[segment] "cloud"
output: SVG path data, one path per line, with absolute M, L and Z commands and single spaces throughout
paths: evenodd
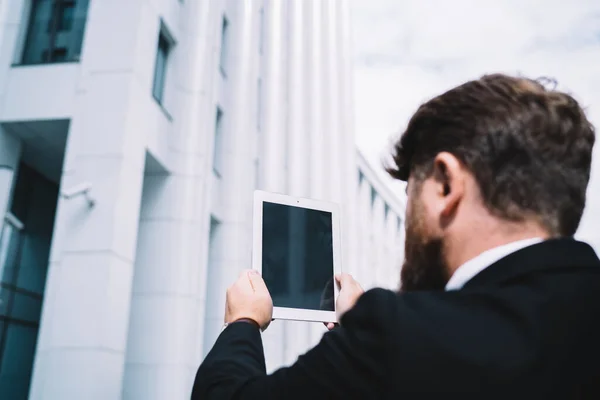
M 595 0 L 575 0 L 568 2 L 555 0 L 352 0 L 355 59 L 356 132 L 358 145 L 370 162 L 377 168 L 393 136 L 401 131 L 416 108 L 429 98 L 462 82 L 493 72 L 517 73 L 531 77 L 548 76 L 557 79 L 560 89 L 570 92 L 587 107 L 589 118 L 600 128 L 600 3 Z M 600 220 L 600 144 L 596 149 L 592 178 L 588 192 L 588 204 L 578 235 L 589 242 L 600 252 L 600 229 L 596 227 Z

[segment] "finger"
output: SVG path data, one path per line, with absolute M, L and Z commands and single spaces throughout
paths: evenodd
M 328 330 L 332 330 L 335 326 L 335 324 L 331 322 L 329 323 L 327 323 L 326 326 Z
M 247 274 L 247 276 L 254 291 L 268 291 L 268 290 L 264 281 L 262 277 L 255 271 L 252 271 Z
M 343 274 L 336 275 L 336 280 L 339 284 L 341 288 L 346 287 L 344 286 L 349 286 L 355 283 L 354 279 L 351 275 L 346 273 L 341 273 Z
M 335 274 L 334 277 L 336 282 L 339 284 L 341 280 L 342 274 Z
M 257 273 L 257 271 L 255 270 L 249 269 L 245 269 L 241 271 L 238 277 L 240 279 L 245 277 L 249 275 L 247 274 L 253 273 Z

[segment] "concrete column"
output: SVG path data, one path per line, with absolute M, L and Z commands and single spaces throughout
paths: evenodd
M 311 99 L 320 98 L 320 104 L 313 109 L 315 120 L 319 120 L 319 130 L 310 137 L 314 140 L 310 148 L 318 152 L 316 157 L 320 158 L 322 163 L 314 167 L 313 176 L 322 182 L 317 187 L 323 199 L 339 203 L 341 212 L 340 219 L 341 232 L 343 238 L 346 227 L 345 214 L 346 206 L 342 204 L 346 199 L 342 197 L 344 182 L 347 178 L 347 172 L 343 167 L 342 153 L 347 149 L 341 144 L 348 138 L 342 130 L 340 110 L 341 106 L 340 75 L 342 65 L 339 62 L 339 48 L 344 41 L 339 32 L 339 24 L 340 14 L 335 1 L 315 1 L 313 13 L 313 28 L 316 38 L 321 43 L 314 49 L 313 60 L 315 67 L 314 86 L 320 92 Z M 324 331 L 322 326 L 311 326 L 311 342 L 318 342 Z M 342 239 L 342 264 L 346 258 L 344 254 L 346 248 L 345 239 Z M 342 269 L 348 272 L 343 264 Z
M 286 116 L 287 106 L 282 106 L 287 100 L 287 80 L 288 72 L 285 68 L 287 61 L 286 23 L 287 17 L 285 3 L 280 0 L 266 0 L 264 4 L 265 16 L 265 45 L 264 49 L 265 67 L 263 78 L 265 91 L 264 104 L 264 122 L 262 158 L 260 164 L 260 172 L 264 190 L 279 193 L 286 193 L 287 172 L 286 168 L 288 151 L 286 133 Z M 285 321 L 274 321 L 269 328 L 263 335 L 263 340 L 267 369 L 271 371 L 281 366 L 284 362 L 285 335 L 286 325 Z
M 318 94 L 314 94 L 320 98 L 319 124 L 321 135 L 319 142 L 322 149 L 320 153 L 322 157 L 322 167 L 321 171 L 322 191 L 323 199 L 329 201 L 333 200 L 332 180 L 333 177 L 330 165 L 331 154 L 333 146 L 332 125 L 332 104 L 329 98 L 332 96 L 330 84 L 332 70 L 330 67 L 331 59 L 329 53 L 331 50 L 331 43 L 329 39 L 329 28 L 326 26 L 332 22 L 328 19 L 329 14 L 327 1 L 317 1 L 314 2 L 314 7 L 320 9 L 315 11 L 315 17 L 320 18 L 312 21 L 316 25 L 320 20 L 317 39 L 320 41 L 318 63 L 318 68 L 320 77 L 319 81 Z
M 306 117 L 307 95 L 305 88 L 307 84 L 303 73 L 306 66 L 303 29 L 304 29 L 305 19 L 303 14 L 304 8 L 303 2 L 291 1 L 289 12 L 289 51 L 288 66 L 289 76 L 288 80 L 289 116 L 287 130 L 290 139 L 288 143 L 288 158 L 289 162 L 288 181 L 289 194 L 296 196 L 309 196 L 309 145 L 307 132 Z
M 339 42 L 338 51 L 338 73 L 340 85 L 339 93 L 340 103 L 339 111 L 340 117 L 340 136 L 341 140 L 339 144 L 341 160 L 342 175 L 346 177 L 343 181 L 342 196 L 343 200 L 341 204 L 342 214 L 342 242 L 344 247 L 343 256 L 343 264 L 344 270 L 355 275 L 359 267 L 358 260 L 358 235 L 359 230 L 357 214 L 358 177 L 354 123 L 354 94 L 353 53 L 351 46 L 350 9 L 348 0 L 339 0 L 334 2 L 338 7 L 338 16 L 339 20 L 338 29 Z
M 372 221 L 374 233 L 375 233 L 373 246 L 375 253 L 375 257 L 373 261 L 376 284 L 379 287 L 384 287 L 386 279 L 385 272 L 385 268 L 383 264 L 383 255 L 385 247 L 385 228 L 384 205 L 384 201 L 381 196 L 377 195 L 375 201 L 373 209 L 373 217 Z
M 208 33 L 217 30 L 216 23 L 209 21 L 209 2 L 191 2 L 186 4 L 183 34 L 179 36 L 173 64 L 177 81 L 172 85 L 173 100 L 178 106 L 173 113 L 173 128 L 170 146 L 171 172 L 147 173 L 144 180 L 128 337 L 127 354 L 122 399 L 188 399 L 201 354 L 195 351 L 202 332 L 198 319 L 204 322 L 204 304 L 206 249 L 202 244 L 208 236 L 210 216 L 209 208 L 208 187 L 210 169 L 207 160 L 211 156 L 207 142 L 212 130 L 214 110 L 206 98 L 213 86 L 204 87 L 208 81 L 202 79 L 205 69 L 212 67 Z
M 325 41 L 327 78 L 325 81 L 325 88 L 326 92 L 324 98 L 327 104 L 326 109 L 328 110 L 326 128 L 326 135 L 328 138 L 327 156 L 326 160 L 328 161 L 327 168 L 330 172 L 330 181 L 329 183 L 331 200 L 339 204 L 342 200 L 342 182 L 347 175 L 343 174 L 341 162 L 341 152 L 344 150 L 340 147 L 345 137 L 340 130 L 341 121 L 340 108 L 340 93 L 339 84 L 341 67 L 338 56 L 340 46 L 343 40 L 338 33 L 339 21 L 339 14 L 337 8 L 337 2 L 326 1 L 321 2 L 326 22 L 322 39 L 324 43 Z
M 305 39 L 307 43 L 305 57 L 306 78 L 304 86 L 306 93 L 305 97 L 307 113 L 306 133 L 309 143 L 309 161 L 307 167 L 310 185 L 310 191 L 309 196 L 314 199 L 323 200 L 329 200 L 329 189 L 328 164 L 329 150 L 326 145 L 330 136 L 325 124 L 327 116 L 325 106 L 327 98 L 325 71 L 323 67 L 324 57 L 323 40 L 327 22 L 324 18 L 321 1 L 317 0 L 302 1 L 305 7 L 306 23 Z M 307 338 L 307 347 L 311 347 L 319 341 L 323 331 L 321 327 L 311 323 L 307 323 L 304 332 Z
M 71 122 L 65 157 L 61 187 L 68 188 L 83 182 L 91 183 L 96 205 L 90 209 L 83 197 L 59 199 L 31 388 L 30 399 L 117 399 L 121 398 L 132 283 L 145 155 L 144 130 L 140 128 L 148 118 L 140 103 L 130 99 L 148 97 L 150 89 L 140 77 L 146 64 L 136 62 L 143 53 L 140 48 L 146 41 L 156 43 L 155 37 L 147 37 L 149 32 L 158 33 L 158 21 L 154 21 L 155 29 L 145 30 L 140 22 L 146 3 L 106 0 L 90 2 L 75 110 Z M 104 25 L 109 15 L 111 20 L 111 30 Z
M 20 0 L 14 1 L 0 1 L 0 42 L 2 45 L 0 47 L 0 87 L 5 88 L 13 64 L 20 63 L 22 49 L 24 45 L 26 32 L 30 8 L 30 1 Z M 0 96 L 1 102 L 11 101 L 6 98 L 3 92 Z
M 383 267 L 385 271 L 385 287 L 389 289 L 393 289 L 394 282 L 394 278 L 393 272 L 396 266 L 396 258 L 393 250 L 396 225 L 395 219 L 396 219 L 394 211 L 389 210 L 384 222 L 385 224 L 384 235 L 384 252 L 382 256 Z
M 257 51 L 255 22 L 254 13 L 258 14 L 257 4 L 250 1 L 235 2 L 235 7 L 230 16 L 231 42 L 231 72 L 228 76 L 227 101 L 226 112 L 223 129 L 223 147 L 227 153 L 227 162 L 223 164 L 221 174 L 220 201 L 223 212 L 217 234 L 214 240 L 214 262 L 208 272 L 206 302 L 204 349 L 209 350 L 218 336 L 223 325 L 226 288 L 237 279 L 239 272 L 251 266 L 252 231 L 252 207 L 254 183 L 254 135 L 247 127 L 255 125 L 255 109 L 247 105 L 255 104 L 256 66 L 251 60 L 251 52 Z
M 264 97 L 264 106 L 263 115 L 264 121 L 262 158 L 260 164 L 261 168 L 260 172 L 264 190 L 275 192 L 284 192 L 286 179 L 284 171 L 286 160 L 287 150 L 285 146 L 285 120 L 281 106 L 285 100 L 285 90 L 284 79 L 286 75 L 283 70 L 285 45 L 284 24 L 284 13 L 283 2 L 279 0 L 266 0 L 264 5 L 265 19 L 265 46 L 264 50 L 265 64 L 265 69 L 263 77 Z
M 308 19 L 305 13 L 306 6 L 304 2 L 292 1 L 289 4 L 289 34 L 288 81 L 289 115 L 287 131 L 290 139 L 288 143 L 288 191 L 290 195 L 302 197 L 310 196 L 309 174 L 310 164 L 310 150 L 308 136 L 308 127 L 306 113 L 308 105 L 306 89 L 309 83 L 305 80 L 305 71 L 308 66 L 306 57 L 305 36 L 304 31 Z M 285 321 L 285 364 L 291 364 L 296 360 L 299 354 L 303 353 L 308 347 L 308 342 L 307 328 L 311 323 L 295 321 Z
M 325 168 L 326 153 L 324 146 L 324 138 L 326 131 L 323 126 L 323 106 L 322 104 L 324 100 L 322 91 L 323 79 L 323 71 L 321 66 L 322 60 L 322 38 L 321 34 L 324 24 L 319 0 L 311 0 L 303 3 L 307 6 L 307 12 L 310 16 L 308 23 L 307 36 L 307 40 L 309 43 L 309 54 L 307 54 L 308 64 L 308 75 L 306 83 L 307 87 L 307 100 L 310 102 L 309 107 L 310 113 L 308 134 L 310 142 L 310 163 L 309 167 L 310 179 L 310 196 L 315 199 L 325 199 L 327 182 Z
M 405 254 L 404 252 L 405 236 L 404 216 L 402 216 L 400 222 L 398 226 L 398 231 L 395 237 L 396 253 L 395 252 L 397 263 L 395 270 L 396 276 L 395 284 L 395 288 L 399 288 L 401 281 L 400 279 L 403 262 Z
M 359 188 L 357 209 L 358 209 L 360 219 L 358 223 L 359 225 L 359 240 L 361 248 L 361 253 L 356 277 L 365 290 L 373 286 L 373 274 L 371 254 L 372 250 L 371 231 L 372 231 L 371 190 L 370 184 L 365 177 Z
M 21 142 L 15 137 L 6 132 L 3 128 L 0 127 L 0 230 L 4 223 L 4 216 L 9 210 L 11 198 L 21 153 Z

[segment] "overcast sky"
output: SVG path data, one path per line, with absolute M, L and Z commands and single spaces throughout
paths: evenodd
M 493 72 L 519 73 L 531 77 L 548 76 L 557 79 L 560 89 L 570 92 L 587 107 L 589 116 L 600 130 L 600 0 L 352 0 L 355 60 L 356 136 L 359 148 L 377 169 L 394 133 L 399 132 L 419 105 L 430 97 L 465 81 Z M 586 211 L 578 234 L 600 251 L 600 144 L 596 144 L 594 167 Z

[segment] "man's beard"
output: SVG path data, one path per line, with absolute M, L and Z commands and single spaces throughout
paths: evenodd
M 446 284 L 449 278 L 447 265 L 445 261 L 442 238 L 437 237 L 433 237 L 427 233 L 424 224 L 423 217 L 424 211 L 420 203 L 416 201 L 411 206 L 411 215 L 406 222 L 405 253 L 405 257 L 401 272 L 401 292 L 425 290 L 444 290 Z

